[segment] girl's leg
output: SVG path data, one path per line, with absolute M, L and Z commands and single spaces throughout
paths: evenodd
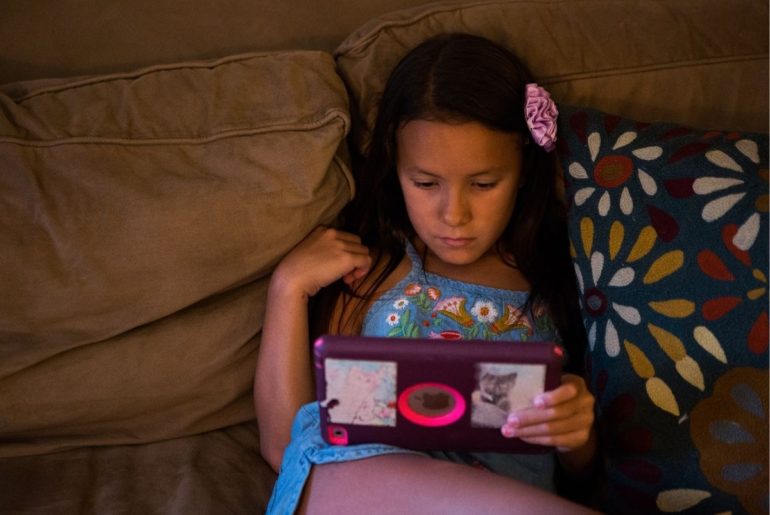
M 393 454 L 346 462 L 314 466 L 304 492 L 299 512 L 311 514 L 320 513 L 343 513 L 402 514 L 406 513 L 467 514 L 567 514 L 571 515 L 595 512 L 545 491 L 490 472 L 463 465 L 417 455 Z

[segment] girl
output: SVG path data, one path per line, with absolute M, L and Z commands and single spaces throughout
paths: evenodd
M 430 39 L 411 51 L 394 69 L 383 94 L 366 162 L 357 169 L 357 196 L 344 213 L 345 231 L 319 227 L 285 257 L 275 271 L 270 286 L 255 386 L 255 401 L 263 455 L 280 474 L 268 510 L 271 514 L 304 511 L 435 513 L 578 513 L 582 508 L 554 495 L 555 456 L 452 452 L 418 453 L 383 445 L 332 447 L 322 441 L 312 382 L 308 301 L 322 290 L 319 332 L 374 335 L 405 334 L 427 337 L 482 337 L 492 339 L 562 339 L 573 371 L 578 371 L 585 338 L 576 305 L 577 295 L 569 257 L 564 208 L 556 192 L 557 168 L 552 154 L 556 110 L 545 91 L 533 84 L 528 72 L 511 53 L 483 38 L 454 33 Z M 560 387 L 535 397 L 531 407 L 511 413 L 500 431 L 530 443 L 553 446 L 561 468 L 574 476 L 588 475 L 594 457 L 593 400 L 581 376 L 567 373 Z

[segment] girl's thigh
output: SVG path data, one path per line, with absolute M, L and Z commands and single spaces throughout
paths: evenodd
M 410 513 L 463 514 L 536 514 L 541 513 L 550 515 L 591 513 L 595 512 L 545 491 L 500 475 L 468 466 L 412 454 L 392 454 L 352 461 L 313 466 L 310 478 L 304 490 L 299 513 L 344 513 L 399 514 Z

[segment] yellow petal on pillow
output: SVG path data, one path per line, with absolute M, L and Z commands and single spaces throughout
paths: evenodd
M 580 224 L 581 236 L 584 253 L 586 257 L 590 256 L 592 250 L 592 246 L 594 235 L 594 227 L 592 219 L 588 217 L 583 217 Z
M 571 257 L 573 259 L 577 257 L 577 252 L 574 245 L 574 243 L 571 238 L 569 242 L 569 253 Z
M 687 353 L 685 347 L 680 339 L 673 334 L 655 325 L 648 323 L 647 326 L 650 333 L 664 352 L 674 361 L 680 360 L 686 357 Z
M 656 502 L 658 509 L 664 512 L 670 513 L 679 512 L 692 508 L 707 498 L 711 497 L 711 493 L 703 490 L 687 489 L 675 489 L 664 491 L 659 493 Z
M 641 377 L 647 379 L 653 378 L 655 374 L 655 370 L 653 364 L 646 356 L 642 350 L 631 342 L 625 339 L 624 345 L 634 371 Z
M 678 373 L 689 383 L 703 392 L 705 387 L 704 377 L 700 367 L 690 356 L 686 356 L 683 358 L 676 361 L 675 367 Z
M 647 255 L 654 246 L 657 236 L 655 229 L 651 226 L 647 226 L 642 229 L 627 258 L 627 262 L 631 263 Z
M 764 283 L 767 283 L 767 278 L 763 272 L 759 269 L 753 269 L 752 272 L 753 277 L 760 281 Z
M 609 255 L 611 260 L 615 259 L 622 245 L 624 238 L 624 227 L 621 222 L 616 220 L 611 225 L 609 236 Z
M 673 250 L 662 255 L 653 262 L 643 279 L 643 284 L 652 284 L 672 274 L 681 268 L 684 262 L 684 253 L 680 250 Z
M 727 364 L 727 357 L 721 345 L 715 335 L 705 326 L 696 326 L 693 331 L 693 336 L 696 341 L 701 347 L 718 360 L 723 363 Z
M 671 299 L 673 300 L 661 301 L 651 301 L 648 305 L 655 311 L 660 314 L 673 318 L 684 318 L 691 315 L 695 310 L 695 306 L 694 302 L 684 299 Z
M 678 404 L 670 388 L 660 378 L 652 377 L 646 381 L 646 388 L 648 395 L 655 405 L 667 412 L 678 417 L 680 414 Z

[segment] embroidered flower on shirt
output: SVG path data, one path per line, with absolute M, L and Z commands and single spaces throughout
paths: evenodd
M 490 323 L 495 321 L 498 315 L 498 310 L 492 302 L 484 300 L 484 301 L 478 300 L 471 309 L 471 313 L 479 322 Z
M 401 310 L 405 309 L 409 304 L 409 301 L 405 298 L 400 298 L 393 303 L 393 307 L 396 309 Z
M 390 313 L 387 317 L 387 322 L 391 327 L 395 327 L 399 323 L 400 319 L 400 316 L 396 313 Z
M 447 316 L 462 325 L 469 327 L 473 325 L 473 319 L 465 308 L 466 299 L 464 297 L 454 296 L 445 299 L 437 303 L 433 310 Z

